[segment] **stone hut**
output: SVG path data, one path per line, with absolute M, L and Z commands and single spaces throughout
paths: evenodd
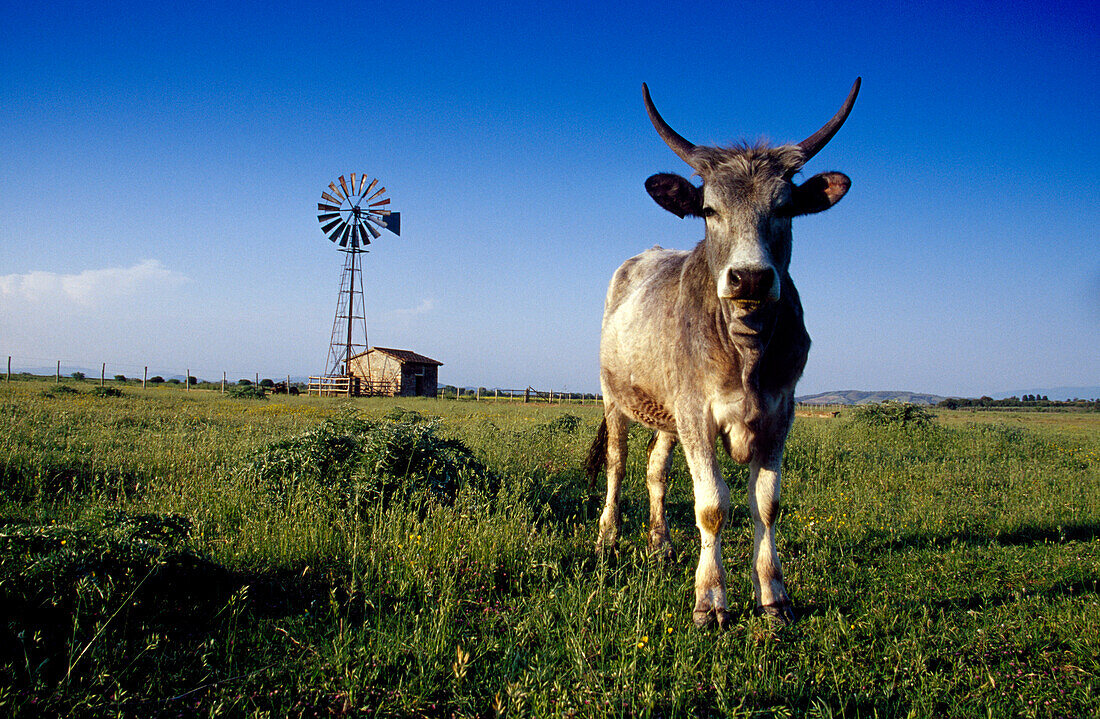
M 359 385 L 353 394 L 392 396 L 419 396 L 436 397 L 438 380 L 438 369 L 443 363 L 411 351 L 379 347 L 373 347 L 352 357 L 348 367 L 353 379 Z

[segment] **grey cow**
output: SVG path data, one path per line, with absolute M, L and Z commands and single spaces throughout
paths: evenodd
M 605 415 L 588 459 L 590 481 L 606 463 L 607 497 L 599 524 L 598 552 L 616 546 L 622 521 L 620 502 L 629 421 L 638 421 L 656 430 L 648 448 L 647 481 L 650 503 L 649 550 L 672 555 L 664 505 L 672 449 L 678 439 L 682 444 L 693 481 L 696 523 L 702 540 L 696 576 L 693 619 L 700 627 L 714 620 L 724 628 L 730 622 L 720 536 L 729 512 L 729 492 L 716 460 L 715 441 L 718 437 L 733 460 L 750 466 L 748 500 L 755 527 L 752 572 L 757 611 L 785 623 L 794 620 L 793 606 L 785 588 L 775 541 L 783 447 L 793 419 L 795 386 L 804 368 L 810 344 L 799 297 L 789 273 L 793 217 L 826 210 L 839 201 L 850 187 L 850 179 L 840 172 L 824 172 L 796 185 L 792 178 L 838 131 L 852 108 L 861 83 L 858 77 L 842 107 L 826 125 L 798 145 L 714 147 L 694 146 L 668 126 L 654 107 L 645 83 L 642 96 L 651 121 L 667 145 L 703 179 L 700 187 L 675 174 L 658 174 L 646 179 L 646 190 L 660 206 L 680 217 L 690 215 L 705 218 L 705 237 L 691 252 L 653 248 L 624 262 L 614 274 L 606 298 L 600 346 L 601 381 Z

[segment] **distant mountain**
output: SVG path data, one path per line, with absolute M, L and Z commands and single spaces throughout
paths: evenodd
M 820 393 L 796 398 L 797 403 L 821 405 L 854 405 L 892 401 L 926 405 L 933 405 L 943 400 L 943 396 L 903 391 L 876 391 L 872 392 L 855 390 L 845 390 Z

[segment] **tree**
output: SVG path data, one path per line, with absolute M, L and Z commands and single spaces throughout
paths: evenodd
M 198 384 L 198 380 L 197 378 L 193 376 L 189 376 L 188 381 L 191 386 L 194 386 Z
M 118 374 L 114 375 L 114 380 L 118 382 L 126 382 L 127 380 L 126 376 L 122 374 Z
M 166 382 L 162 376 L 157 375 L 147 380 L 151 383 L 158 384 Z
M 274 381 L 268 378 L 264 378 L 259 383 L 261 387 L 269 388 L 274 387 Z
M 248 386 L 252 385 L 252 381 L 248 379 L 243 379 L 243 378 L 239 380 L 238 380 L 237 384 L 243 386 Z
M 82 372 L 78 371 L 74 371 L 71 375 L 72 378 L 77 381 L 83 381 L 86 375 Z

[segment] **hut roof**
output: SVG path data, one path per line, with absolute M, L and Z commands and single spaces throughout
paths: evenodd
M 374 351 L 386 354 L 393 357 L 403 364 L 424 364 L 442 366 L 442 362 L 408 350 L 397 349 L 378 347 L 373 347 L 364 352 L 354 355 L 353 359 Z

